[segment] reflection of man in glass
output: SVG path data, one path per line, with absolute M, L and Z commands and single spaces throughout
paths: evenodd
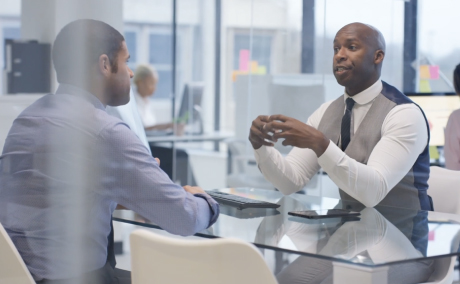
M 425 211 L 407 210 L 403 212 L 414 214 L 393 214 L 396 209 L 392 208 L 388 213 L 389 217 L 407 215 L 393 220 L 393 224 L 374 208 L 364 208 L 361 212 L 360 220 L 347 222 L 343 220 L 332 222 L 338 218 L 310 222 L 307 218 L 304 223 L 297 217 L 288 217 L 284 214 L 265 218 L 258 229 L 255 243 L 276 245 L 285 236 L 289 237 L 299 251 L 348 260 L 348 261 L 369 264 L 383 264 L 389 262 L 423 257 L 426 253 L 428 224 Z M 333 283 L 333 271 L 332 262 L 328 260 L 304 256 L 300 256 L 276 275 L 279 283 L 314 283 L 329 284 Z M 401 284 L 419 283 L 428 280 L 433 271 L 432 260 L 410 262 L 391 266 L 388 272 L 388 283 Z M 286 196 L 281 202 L 287 202 L 294 203 L 295 210 L 305 210 L 301 203 Z
M 385 54 L 385 42 L 381 33 L 373 27 L 360 23 L 352 23 L 341 28 L 336 34 L 333 44 L 333 72 L 338 83 L 345 87 L 345 93 L 336 100 L 325 103 L 311 115 L 306 123 L 282 115 L 260 116 L 254 120 L 250 130 L 249 139 L 254 149 L 259 168 L 266 178 L 278 189 L 286 195 L 301 190 L 318 171 L 321 166 L 340 189 L 341 198 L 345 200 L 356 200 L 369 207 L 384 205 L 427 210 L 433 210 L 428 195 L 429 158 L 428 147 L 429 136 L 428 125 L 421 109 L 394 87 L 380 80 L 382 66 Z M 284 138 L 283 145 L 295 146 L 287 157 L 283 157 L 273 146 L 273 142 Z
M 42 283 L 131 283 L 130 272 L 116 269 L 113 248 L 113 238 L 108 237 L 111 231 L 111 216 L 117 205 L 133 210 L 174 234 L 191 235 L 208 227 L 214 223 L 219 213 L 218 204 L 199 187 L 181 187 L 172 182 L 160 168 L 158 163 L 127 124 L 107 113 L 105 107 L 125 105 L 129 100 L 131 71 L 128 66 L 129 52 L 123 37 L 117 30 L 105 23 L 93 20 L 77 20 L 65 26 L 56 37 L 52 53 L 59 86 L 55 94 L 46 95 L 24 110 L 13 123 L 0 158 L 0 220 L 25 262 L 35 281 Z

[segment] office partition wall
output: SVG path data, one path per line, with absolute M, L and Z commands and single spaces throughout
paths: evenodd
M 116 27 L 122 34 L 131 57 L 127 64 L 135 74 L 140 64 L 155 69 L 157 83 L 155 93 L 146 99 L 147 110 L 155 116 L 155 124 L 170 124 L 165 130 L 147 132 L 147 138 L 153 157 L 161 157 L 161 166 L 172 181 L 180 185 L 198 185 L 206 190 L 225 187 L 246 187 L 279 190 L 279 184 L 270 180 L 270 174 L 262 174 L 259 163 L 265 163 L 268 159 L 256 159 L 254 150 L 248 139 L 252 122 L 260 115 L 283 114 L 305 123 L 323 104 L 342 97 L 346 88 L 338 83 L 333 70 L 334 54 L 334 40 L 338 31 L 349 23 L 359 22 L 370 25 L 380 31 L 385 40 L 385 54 L 380 79 L 403 92 L 435 94 L 453 92 L 452 71 L 460 61 L 459 53 L 460 43 L 455 35 L 456 12 L 460 5 L 454 0 L 347 0 L 120 0 L 110 4 L 100 0 L 86 5 L 74 0 L 71 5 L 64 5 L 60 0 L 49 0 L 36 11 L 36 0 L 2 2 L 0 13 L 1 65 L 6 52 L 3 42 L 7 39 L 35 40 L 52 45 L 61 27 L 73 20 L 87 18 L 102 20 Z M 33 167 L 46 164 L 45 170 L 69 179 L 72 184 L 71 189 L 89 188 L 97 182 L 98 165 L 93 162 L 102 160 L 104 151 L 90 147 L 91 142 L 82 136 L 51 133 L 42 133 L 53 143 L 62 142 L 50 156 L 56 158 L 56 154 L 72 157 L 64 167 L 58 158 L 49 164 L 31 162 Z M 319 167 L 314 157 L 314 173 L 306 178 L 291 173 L 300 192 L 323 197 L 339 197 L 337 178 Z M 63 217 L 70 219 L 65 228 L 73 233 L 88 215 L 72 207 L 74 210 Z M 75 105 L 69 113 L 73 125 L 92 125 L 93 120 L 78 111 L 81 106 Z M 369 133 L 359 133 L 359 117 L 352 117 L 353 129 L 350 136 L 360 135 L 363 140 L 375 139 Z M 294 147 L 283 145 L 281 139 L 273 146 L 283 160 Z M 292 260 L 279 258 L 270 266 L 276 271 L 280 271 Z M 380 135 L 386 135 L 388 121 L 381 121 L 371 130 L 380 129 Z M 430 162 L 442 164 L 444 159 L 436 151 L 430 153 Z M 442 134 L 443 126 L 432 126 L 433 121 L 428 121 L 428 128 Z M 368 186 L 374 188 L 386 183 L 394 187 L 395 182 L 379 181 Z M 131 169 L 132 165 L 123 160 L 115 168 Z M 50 222 L 59 222 L 60 215 L 50 212 Z M 57 80 L 53 69 L 51 83 L 56 91 Z M 136 82 L 130 81 L 133 94 L 138 93 Z M 139 96 L 131 102 L 133 109 L 137 109 Z M 3 130 L 0 136 L 6 138 L 10 125 Z M 69 196 L 78 202 L 82 202 L 78 194 Z M 329 143 L 341 145 L 341 140 L 337 139 Z M 390 151 L 384 154 L 398 156 L 396 152 Z M 407 173 L 397 172 L 397 177 L 401 178 Z M 47 18 L 35 11 L 47 12 Z M 439 150 L 443 146 L 436 142 L 435 148 Z M 289 239 L 284 239 L 287 245 L 293 245 Z M 22 64 L 17 58 L 12 64 Z M 6 81 L 1 79 L 1 85 L 5 87 Z

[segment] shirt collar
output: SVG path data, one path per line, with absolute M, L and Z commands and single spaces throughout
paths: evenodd
M 70 84 L 63 84 L 61 83 L 56 91 L 56 94 L 67 94 L 81 97 L 85 99 L 89 102 L 95 107 L 97 108 L 105 111 L 105 107 L 102 103 L 96 96 L 85 90 Z
M 383 88 L 383 85 L 381 80 L 379 79 L 372 85 L 366 89 L 359 93 L 353 96 L 352 97 L 355 102 L 360 105 L 364 105 L 369 103 L 375 99 L 381 92 Z M 345 100 L 350 97 L 345 90 L 344 96 L 344 100 Z

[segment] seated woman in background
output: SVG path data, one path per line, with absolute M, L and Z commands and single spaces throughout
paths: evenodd
M 146 65 L 140 65 L 136 68 L 133 80 L 136 87 L 135 96 L 137 107 L 143 123 L 145 130 L 164 130 L 171 129 L 175 126 L 172 122 L 160 124 L 158 124 L 155 116 L 151 107 L 151 101 L 150 97 L 154 95 L 157 85 L 159 79 L 158 74 L 156 70 Z
M 446 168 L 453 170 L 460 170 L 460 109 L 456 109 L 450 116 L 445 130 L 445 141 L 444 152 Z M 456 66 L 454 72 L 453 77 L 454 87 L 456 92 L 460 97 L 460 64 Z

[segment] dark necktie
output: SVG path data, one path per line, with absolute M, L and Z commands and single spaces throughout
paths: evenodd
M 350 141 L 351 133 L 350 129 L 351 125 L 351 121 L 352 109 L 355 103 L 355 101 L 351 98 L 347 98 L 346 101 L 346 109 L 342 119 L 341 130 L 341 148 L 344 152 L 347 147 Z

